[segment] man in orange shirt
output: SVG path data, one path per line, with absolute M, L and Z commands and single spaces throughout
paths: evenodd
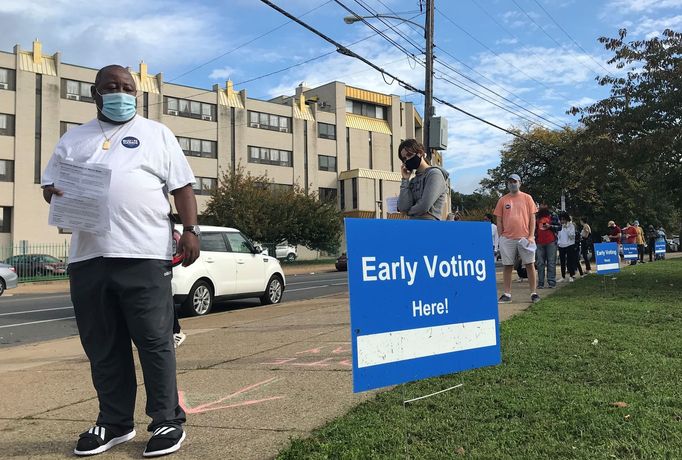
M 506 303 L 511 302 L 511 280 L 513 268 L 517 257 L 520 257 L 527 270 L 532 303 L 541 300 L 536 291 L 536 281 L 537 277 L 534 265 L 536 248 L 534 230 L 535 232 L 537 207 L 533 199 L 530 195 L 520 191 L 521 180 L 518 174 L 511 174 L 507 180 L 507 185 L 510 192 L 499 199 L 494 212 L 498 219 L 499 247 L 503 266 L 504 294 L 499 298 L 499 302 Z

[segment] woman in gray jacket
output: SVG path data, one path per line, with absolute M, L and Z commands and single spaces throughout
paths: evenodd
M 402 179 L 398 201 L 398 210 L 412 219 L 442 220 L 442 212 L 448 191 L 447 180 L 449 173 L 438 166 L 432 166 L 425 160 L 426 155 L 423 145 L 414 139 L 408 139 L 401 142 L 399 149 L 399 158 L 402 162 L 401 169 Z M 416 175 L 411 178 L 413 170 Z

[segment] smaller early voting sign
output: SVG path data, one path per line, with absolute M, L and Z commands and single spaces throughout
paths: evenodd
M 603 274 L 618 273 L 620 270 L 620 264 L 619 260 L 618 247 L 617 243 L 599 243 L 594 245 L 595 257 L 597 270 L 597 274 Z
M 353 361 L 353 387 L 356 392 L 484 366 L 499 364 L 501 360 L 500 351 L 495 267 L 490 242 L 491 225 L 484 222 L 450 222 L 405 220 L 345 219 L 347 245 Z
M 666 242 L 664 241 L 656 241 L 655 244 L 655 254 L 659 255 L 660 254 L 665 254 L 666 252 Z
M 623 255 L 625 260 L 637 260 L 638 258 L 638 248 L 636 244 L 624 244 L 622 245 L 623 249 Z

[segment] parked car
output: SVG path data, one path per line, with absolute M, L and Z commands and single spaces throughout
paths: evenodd
M 209 226 L 201 226 L 202 233 L 200 239 L 201 253 L 197 261 L 187 267 L 179 265 L 173 268 L 172 282 L 174 301 L 190 316 L 200 316 L 209 313 L 215 300 L 222 300 L 242 298 L 259 298 L 262 304 L 276 304 L 281 302 L 286 283 L 284 274 L 278 260 L 262 253 L 262 248 L 255 246 L 238 230 L 233 228 Z M 181 226 L 175 227 L 181 231 Z
M 344 251 L 337 259 L 335 264 L 337 271 L 347 271 L 347 255 Z
M 679 236 L 672 235 L 674 237 L 667 239 L 667 251 L 670 252 L 678 252 L 680 249 L 680 245 Z
M 8 264 L 0 263 L 0 295 L 2 295 L 6 289 L 16 288 L 18 284 L 18 276 L 14 267 Z
M 45 254 L 25 254 L 12 256 L 5 260 L 5 263 L 13 266 L 16 270 L 17 276 L 22 277 L 49 276 L 52 275 L 60 276 L 66 274 L 67 264 L 59 258 Z
M 283 259 L 288 262 L 292 262 L 296 260 L 297 256 L 297 250 L 296 246 L 286 245 L 288 244 L 276 245 L 276 259 Z

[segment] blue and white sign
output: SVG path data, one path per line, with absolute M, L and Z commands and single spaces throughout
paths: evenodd
M 620 264 L 619 260 L 618 247 L 617 243 L 599 243 L 594 245 L 595 257 L 597 270 L 597 274 L 605 274 L 618 273 L 620 270 Z
M 623 256 L 625 260 L 637 260 L 639 257 L 637 244 L 624 244 L 622 245 L 623 249 Z
M 664 241 L 656 241 L 655 244 L 655 254 L 665 254 L 666 252 L 666 242 Z
M 495 267 L 490 242 L 491 225 L 484 222 L 450 222 L 402 220 L 345 219 L 347 243 L 353 361 L 353 387 L 355 392 L 501 363 Z

